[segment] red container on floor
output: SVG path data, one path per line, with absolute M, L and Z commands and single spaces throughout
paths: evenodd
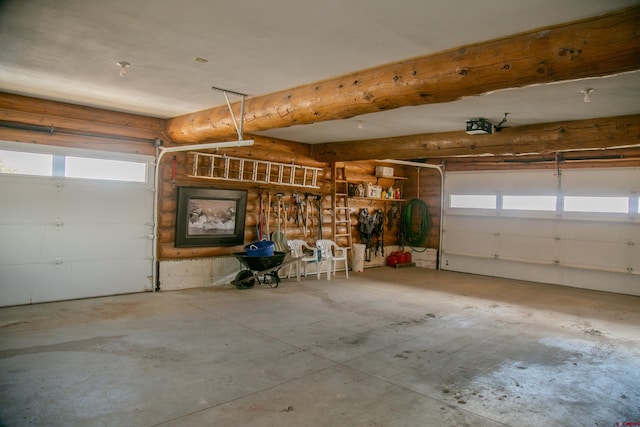
M 412 262 L 411 259 L 412 259 L 411 256 L 411 252 L 405 252 L 406 259 L 406 263 L 410 263 Z
M 396 255 L 396 256 L 398 260 L 398 264 L 403 264 L 407 263 L 407 256 L 405 252 L 398 252 Z
M 394 267 L 398 262 L 398 258 L 394 255 L 392 254 L 387 257 L 387 266 Z

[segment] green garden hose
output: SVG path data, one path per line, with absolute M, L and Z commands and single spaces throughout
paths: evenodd
M 428 206 L 420 199 L 414 198 L 408 202 L 400 218 L 400 238 L 403 245 L 407 245 L 411 247 L 425 247 L 425 243 L 428 235 L 431 224 L 428 211 Z

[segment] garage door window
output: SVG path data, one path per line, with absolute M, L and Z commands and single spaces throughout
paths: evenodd
M 145 183 L 147 179 L 147 163 L 142 161 L 128 161 L 104 158 L 71 156 L 59 154 L 41 153 L 18 151 L 0 150 L 0 174 L 7 174 L 52 177 L 60 177 Z
M 476 209 L 496 209 L 497 195 L 450 195 L 450 208 Z
M 146 178 L 146 164 L 138 162 L 91 158 L 67 156 L 65 160 L 65 177 L 74 178 L 94 179 L 120 181 L 137 182 L 145 182 Z
M 53 154 L 48 154 L 1 150 L 0 151 L 0 173 L 9 174 L 15 174 L 37 176 L 52 176 L 53 172 Z
M 606 197 L 602 196 L 564 196 L 534 195 L 504 195 L 500 194 L 492 195 L 460 195 L 452 194 L 449 198 L 449 205 L 456 213 L 473 212 L 486 214 L 511 212 L 511 215 L 522 216 L 528 216 L 527 212 L 547 212 L 554 215 L 563 213 L 572 214 L 601 214 L 613 218 L 617 218 L 617 214 L 629 214 L 634 216 L 638 215 L 638 196 L 627 197 L 613 196 Z
M 564 199 L 564 211 L 567 212 L 616 213 L 629 213 L 629 197 L 599 197 L 577 196 L 566 196 Z
M 510 195 L 504 195 L 502 199 L 502 208 L 505 210 L 518 210 L 541 211 L 549 211 L 556 212 L 556 196 L 532 196 Z

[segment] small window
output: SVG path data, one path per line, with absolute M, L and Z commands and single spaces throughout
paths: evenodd
M 496 209 L 496 205 L 497 195 L 450 195 L 450 208 L 460 208 L 483 209 Z
M 541 211 L 556 211 L 556 196 L 526 196 L 504 195 L 502 201 L 504 210 L 518 210 Z
M 52 176 L 53 170 L 53 155 L 47 154 L 24 152 L 0 150 L 0 173 L 42 176 Z
M 66 156 L 65 177 L 91 179 L 137 182 L 146 182 L 146 163 L 126 161 Z
M 629 197 L 602 197 L 580 196 L 565 196 L 564 201 L 564 212 L 581 212 L 604 213 L 629 213 Z

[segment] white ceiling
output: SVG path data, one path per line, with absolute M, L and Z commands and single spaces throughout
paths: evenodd
M 210 90 L 212 86 L 257 96 L 396 61 L 550 25 L 572 21 L 639 4 L 640 0 L 322 0 L 225 0 L 1 0 L 0 5 L 0 90 L 7 92 L 165 118 L 173 117 L 225 104 L 222 93 Z M 496 123 L 509 111 L 509 126 L 640 113 L 640 71 L 615 76 L 501 91 L 445 104 L 408 107 L 348 119 L 266 131 L 261 134 L 303 142 L 313 143 L 461 130 L 467 118 L 485 117 Z M 593 87 L 592 102 L 584 104 L 581 90 Z M 124 78 L 119 76 L 119 60 L 131 63 Z M 205 64 L 193 60 L 197 57 L 209 59 Z

